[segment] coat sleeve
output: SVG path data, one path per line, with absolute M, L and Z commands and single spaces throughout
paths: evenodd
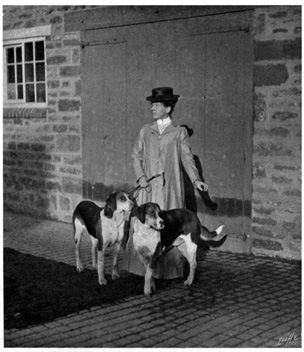
M 133 167 L 135 172 L 136 180 L 138 181 L 142 176 L 146 176 L 143 167 L 143 161 L 144 145 L 144 141 L 145 127 L 143 127 L 140 131 L 140 132 L 134 146 L 132 154 L 133 163 Z
M 182 163 L 192 183 L 193 183 L 197 180 L 201 180 L 199 173 L 195 164 L 194 156 L 193 155 L 191 150 L 190 139 L 187 131 L 184 127 L 180 127 L 181 149 L 181 157 Z

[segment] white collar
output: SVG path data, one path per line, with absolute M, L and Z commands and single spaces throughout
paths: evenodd
M 163 119 L 159 119 L 157 120 L 157 124 L 159 127 L 163 127 L 168 125 L 171 124 L 172 121 L 169 115 L 167 118 Z

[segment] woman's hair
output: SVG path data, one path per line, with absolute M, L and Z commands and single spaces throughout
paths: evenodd
M 177 102 L 177 100 L 173 100 L 171 101 L 165 101 L 161 103 L 163 103 L 165 107 L 170 107 L 171 109 L 169 113 L 169 115 L 170 117 L 173 112 L 175 107 L 175 106 Z

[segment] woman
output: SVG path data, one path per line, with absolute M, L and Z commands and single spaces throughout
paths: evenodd
M 182 167 L 183 167 L 195 187 L 202 191 L 207 191 L 208 187 L 200 178 L 195 163 L 191 149 L 189 138 L 186 128 L 172 125 L 172 113 L 179 96 L 174 94 L 172 87 L 160 87 L 152 90 L 152 95 L 146 98 L 151 102 L 151 109 L 154 123 L 144 125 L 140 132 L 132 153 L 133 164 L 137 181 L 142 188 L 138 195 L 137 200 L 138 205 L 148 202 L 153 202 L 158 203 L 161 209 L 166 210 L 177 208 L 183 208 L 185 204 L 184 187 Z M 157 269 L 154 276 L 157 278 L 163 278 L 167 279 L 183 277 L 186 261 L 177 248 L 174 248 L 160 258 Z M 135 274 L 144 275 L 143 265 L 141 263 L 133 246 L 132 230 L 130 234 L 125 253 L 124 262 L 124 269 Z M 162 177 L 156 177 L 148 183 L 147 180 L 156 175 L 162 175 Z

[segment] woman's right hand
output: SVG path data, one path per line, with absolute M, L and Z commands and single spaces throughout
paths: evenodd
M 138 181 L 139 185 L 143 188 L 145 188 L 149 185 L 148 184 L 146 176 L 142 176 Z

